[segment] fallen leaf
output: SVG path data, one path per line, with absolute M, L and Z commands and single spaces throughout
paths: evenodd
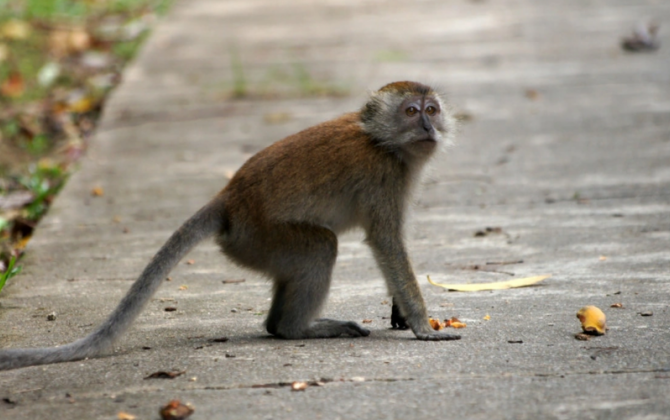
M 84 113 L 88 112 L 94 108 L 95 102 L 85 91 L 81 90 L 75 90 L 70 93 L 68 97 L 66 106 L 68 111 L 76 113 Z
M 19 250 L 19 251 L 25 249 L 25 248 L 30 240 L 31 239 L 31 235 L 28 235 L 24 237 L 14 245 L 14 249 Z
M 501 234 L 503 231 L 501 227 L 486 227 L 485 229 L 481 230 L 475 232 L 474 237 L 483 237 L 492 234 Z
M 459 320 L 459 319 L 455 317 L 451 317 L 453 318 L 447 320 L 446 318 L 444 321 L 444 326 L 446 327 L 457 328 L 464 328 L 468 325 Z
M 245 282 L 245 279 L 227 279 L 222 281 L 223 284 L 232 284 Z
M 165 371 L 159 371 L 151 374 L 144 378 L 145 380 L 148 379 L 173 379 L 184 374 L 186 372 L 184 371 L 173 371 L 169 372 Z
M 117 414 L 117 418 L 120 420 L 135 420 L 136 418 L 137 417 L 133 415 L 122 411 Z
M 91 195 L 94 196 L 99 197 L 104 195 L 104 189 L 98 185 L 91 190 Z
M 534 89 L 528 89 L 525 91 L 525 95 L 528 99 L 532 100 L 536 100 L 538 99 L 540 95 L 538 91 Z
M 38 71 L 37 78 L 39 84 L 43 87 L 48 87 L 52 85 L 56 80 L 60 74 L 60 68 L 57 63 L 52 61 L 47 63 Z
M 548 278 L 552 275 L 541 275 L 537 276 L 515 279 L 505 281 L 489 283 L 459 284 L 444 284 L 433 282 L 429 276 L 427 276 L 428 281 L 431 285 L 442 287 L 448 290 L 466 292 L 474 291 L 497 290 L 530 286 Z
M 491 319 L 490 314 L 489 316 L 488 314 L 484 316 L 483 319 L 487 321 Z
M 615 303 L 609 306 L 612 308 L 624 308 L 622 303 Z
M 595 335 L 603 335 L 606 331 L 606 318 L 604 313 L 598 308 L 594 306 L 586 306 L 577 311 L 577 317 L 581 322 L 584 333 Z
M 3 43 L 0 43 L 0 63 L 6 60 L 9 56 L 9 49 L 7 45 Z
M 579 333 L 574 335 L 575 339 L 582 341 L 586 341 L 590 340 L 592 336 L 583 333 Z
M 69 53 L 76 53 L 84 51 L 89 49 L 91 45 L 91 38 L 85 28 L 75 28 L 70 30 L 67 38 L 67 45 Z
M 24 83 L 23 78 L 20 73 L 16 72 L 12 72 L 7 79 L 4 80 L 0 86 L 0 94 L 6 97 L 10 97 L 14 98 L 19 97 L 23 94 L 24 90 Z
M 180 287 L 179 285 L 179 290 L 187 290 L 188 288 L 188 286 L 186 285 L 181 285 Z
M 30 24 L 24 21 L 14 19 L 6 22 L 0 28 L 0 35 L 6 38 L 14 40 L 23 40 L 28 38 L 30 34 L 31 30 Z
M 195 264 L 195 260 L 194 259 L 190 259 L 186 261 L 187 266 L 188 265 L 192 265 Z
M 361 323 L 368 324 L 372 323 L 372 319 L 365 319 L 361 321 L 363 322 Z
M 15 191 L 0 197 L 0 210 L 7 210 L 22 207 L 34 201 L 35 196 L 32 192 L 28 191 Z
M 602 256 L 602 255 L 598 257 L 599 261 L 605 261 L 609 258 L 606 256 Z
M 430 325 L 433 329 L 438 331 L 444 328 L 444 326 L 439 320 L 431 318 L 429 318 L 429 323 Z
M 291 390 L 294 391 L 303 391 L 308 388 L 308 383 L 306 382 L 302 382 L 296 381 L 291 384 Z
M 189 404 L 183 404 L 178 400 L 172 400 L 158 411 L 160 415 L 162 420 L 182 420 L 188 418 L 194 412 L 194 408 Z

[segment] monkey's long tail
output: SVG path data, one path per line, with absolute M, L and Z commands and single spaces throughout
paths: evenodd
M 172 269 L 194 246 L 220 229 L 224 219 L 222 196 L 217 196 L 182 225 L 169 239 L 157 253 L 107 320 L 96 330 L 87 336 L 69 344 L 58 347 L 23 349 L 11 349 L 0 351 L 0 371 L 35 365 L 55 363 L 78 360 L 99 355 L 111 347 L 113 343 L 130 325 L 138 315 Z

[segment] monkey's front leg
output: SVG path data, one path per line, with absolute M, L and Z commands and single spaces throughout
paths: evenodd
M 436 331 L 430 326 L 424 300 L 414 274 L 400 234 L 390 234 L 386 232 L 377 234 L 373 231 L 369 234 L 368 241 L 372 248 L 377 261 L 384 275 L 393 298 L 406 322 L 412 330 L 417 338 L 421 340 L 458 340 L 462 336 Z

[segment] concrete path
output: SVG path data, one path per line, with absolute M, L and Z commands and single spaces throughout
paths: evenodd
M 456 316 L 467 324 L 460 342 L 425 343 L 414 340 L 411 333 L 389 330 L 390 305 L 381 276 L 357 232 L 343 237 L 327 316 L 369 321 L 370 338 L 282 342 L 267 337 L 261 325 L 271 296 L 266 280 L 230 265 L 210 242 L 198 248 L 174 271 L 111 357 L 0 373 L 0 419 L 114 419 L 123 411 L 144 419 L 158 418 L 157 408 L 173 398 L 193 403 L 197 419 L 670 419 L 670 2 L 630 0 L 367 1 L 184 0 L 160 23 L 107 106 L 100 128 L 80 171 L 73 176 L 29 245 L 22 272 L 0 295 L 0 348 L 64 344 L 84 335 L 107 316 L 147 262 L 174 229 L 226 184 L 226 179 L 254 152 L 290 133 L 361 106 L 366 92 L 393 80 L 410 79 L 442 85 L 463 122 L 458 144 L 436 162 L 415 210 L 407 239 L 431 315 L 441 319 Z M 426 274 L 441 282 L 484 282 L 547 273 L 554 275 L 537 287 L 481 293 L 450 293 L 426 283 Z M 661 23 L 661 48 L 653 53 L 630 54 L 619 49 L 620 40 L 638 23 L 652 18 Z M 608 315 L 609 334 L 587 341 L 576 341 L 578 308 L 588 304 L 599 306 Z M 142 379 L 155 371 L 186 371 L 176 379 Z M 302 392 L 293 392 L 285 384 L 295 381 L 321 381 Z M 90 195 L 94 187 L 105 189 L 102 198 Z

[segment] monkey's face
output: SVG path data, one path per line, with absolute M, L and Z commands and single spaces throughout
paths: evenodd
M 445 107 L 439 95 L 429 87 L 415 82 L 395 82 L 385 86 L 376 92 L 372 93 L 371 98 L 361 110 L 362 129 L 373 138 L 379 145 L 409 161 L 421 162 L 432 155 L 438 147 L 450 143 L 454 129 L 454 119 Z
M 398 142 L 402 149 L 413 155 L 427 155 L 432 153 L 436 149 L 446 130 L 440 101 L 430 95 L 414 96 L 408 97 L 398 106 L 396 120 L 398 123 Z

